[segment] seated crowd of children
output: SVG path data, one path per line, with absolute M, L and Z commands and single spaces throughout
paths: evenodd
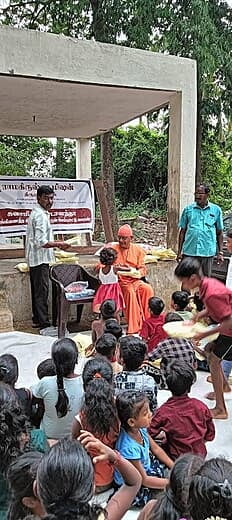
M 120 520 L 131 506 L 140 506 L 139 519 L 169 520 L 204 520 L 213 515 L 232 520 L 232 463 L 224 459 L 217 458 L 206 461 L 206 442 L 213 441 L 215 434 L 213 418 L 206 404 L 188 395 L 196 379 L 196 362 L 193 344 L 190 340 L 167 337 L 162 325 L 171 321 L 192 319 L 193 315 L 188 308 L 189 291 L 176 291 L 171 297 L 171 312 L 164 314 L 164 303 L 159 297 L 149 299 L 150 318 L 144 322 L 139 336 L 125 335 L 119 322 L 117 305 L 113 299 L 106 299 L 100 306 L 100 318 L 92 323 L 92 346 L 88 350 L 82 374 L 75 373 L 79 355 L 76 343 L 70 338 L 57 339 L 52 345 L 51 358 L 43 361 L 37 368 L 38 381 L 31 389 L 15 388 L 18 376 L 18 363 L 14 356 L 6 354 L 0 356 L 0 520 L 16 520 L 44 518 L 48 520 L 97 519 Z M 158 407 L 157 396 L 165 386 L 172 394 L 162 406 Z M 107 492 L 107 501 L 104 508 L 99 497 Z

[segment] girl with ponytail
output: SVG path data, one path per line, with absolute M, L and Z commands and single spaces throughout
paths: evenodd
M 123 516 L 130 506 L 137 491 L 141 484 L 141 479 L 139 473 L 129 462 L 124 459 L 116 452 L 106 446 L 87 432 L 82 432 L 79 441 L 75 440 L 64 439 L 54 445 L 48 453 L 43 458 L 38 468 L 35 489 L 36 492 L 46 513 L 43 520 L 103 520 L 108 517 L 111 520 L 120 520 Z M 117 468 L 121 473 L 125 483 L 120 489 L 109 501 L 105 509 L 98 505 L 91 503 L 94 492 L 94 470 L 93 465 L 100 461 L 107 461 Z M 94 452 L 93 462 L 87 453 Z
M 71 434 L 72 421 L 75 415 L 81 408 L 83 393 L 83 386 L 81 376 L 74 373 L 75 368 L 78 358 L 75 342 L 69 338 L 63 338 L 55 341 L 52 346 L 52 356 L 56 369 L 56 376 L 47 376 L 40 380 L 38 384 L 33 387 L 32 391 L 35 399 L 43 401 L 45 412 L 40 426 L 45 432 L 48 439 L 60 439 Z
M 218 457 L 206 461 L 193 477 L 190 487 L 189 495 L 191 516 L 192 520 L 203 520 L 212 516 L 215 517 L 219 517 L 228 520 L 232 520 L 232 463 L 224 458 Z
M 83 381 L 85 393 L 83 405 L 79 414 L 75 416 L 72 429 L 72 436 L 74 439 L 79 437 L 81 430 L 87 430 L 109 447 L 114 448 L 119 432 L 119 423 L 114 396 L 113 381 L 113 373 L 111 365 L 107 360 L 99 356 L 88 361 L 85 366 L 83 372 Z M 113 476 L 114 470 L 112 465 L 107 461 L 103 461 L 95 464 L 95 479 L 96 493 L 102 492 L 110 488 L 113 481 Z

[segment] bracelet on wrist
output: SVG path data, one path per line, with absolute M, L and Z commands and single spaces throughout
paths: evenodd
M 223 251 L 219 251 L 219 255 L 224 255 Z

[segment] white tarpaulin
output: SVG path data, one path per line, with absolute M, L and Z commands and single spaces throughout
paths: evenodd
M 8 7 L 9 7 L 10 3 L 10 0 L 0 0 L 0 9 L 4 9 Z
M 0 235 L 11 236 L 26 234 L 27 221 L 31 211 L 36 201 L 36 194 L 37 190 L 40 185 L 48 185 L 53 188 L 55 194 L 53 207 L 51 211 L 51 222 L 54 233 L 62 233 L 89 232 L 94 230 L 94 192 L 91 180 L 49 179 L 41 179 L 18 177 L 1 177 L 0 188 Z
M 39 363 L 44 360 L 51 357 L 51 346 L 57 338 L 55 337 L 45 336 L 15 331 L 5 333 L 0 333 L 0 355 L 5 354 L 12 354 L 17 358 L 19 366 L 19 376 L 16 387 L 24 386 L 29 387 L 37 382 L 38 380 L 36 369 Z M 78 356 L 78 363 L 75 372 L 79 374 L 82 373 L 85 362 L 85 358 Z

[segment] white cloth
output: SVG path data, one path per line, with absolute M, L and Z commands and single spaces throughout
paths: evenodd
M 53 235 L 52 228 L 50 222 L 50 214 L 43 208 L 38 204 L 36 204 L 31 213 L 28 220 L 26 239 L 25 256 L 29 266 L 34 267 L 43 263 L 49 264 L 55 260 L 54 254 L 52 248 L 44 248 L 43 246 L 47 243 L 54 240 Z
M 226 287 L 232 290 L 232 257 L 231 255 L 228 267 L 227 275 L 226 280 Z
M 118 283 L 118 276 L 114 273 L 114 269 L 112 265 L 110 271 L 106 274 L 103 273 L 102 268 L 100 268 L 99 273 L 99 279 L 103 285 L 113 284 Z
M 44 430 L 47 437 L 54 439 L 60 439 L 71 434 L 72 423 L 75 416 L 80 410 L 82 405 L 83 391 L 83 386 L 82 377 L 78 376 L 74 378 L 63 378 L 64 384 L 64 388 L 69 400 L 68 411 L 64 417 L 58 418 L 55 406 L 57 402 L 58 398 L 57 380 L 56 376 L 49 376 L 41 379 L 36 385 L 31 388 L 32 392 L 35 397 L 43 399 L 44 403 L 45 411 L 43 418 L 41 422 L 40 428 Z

